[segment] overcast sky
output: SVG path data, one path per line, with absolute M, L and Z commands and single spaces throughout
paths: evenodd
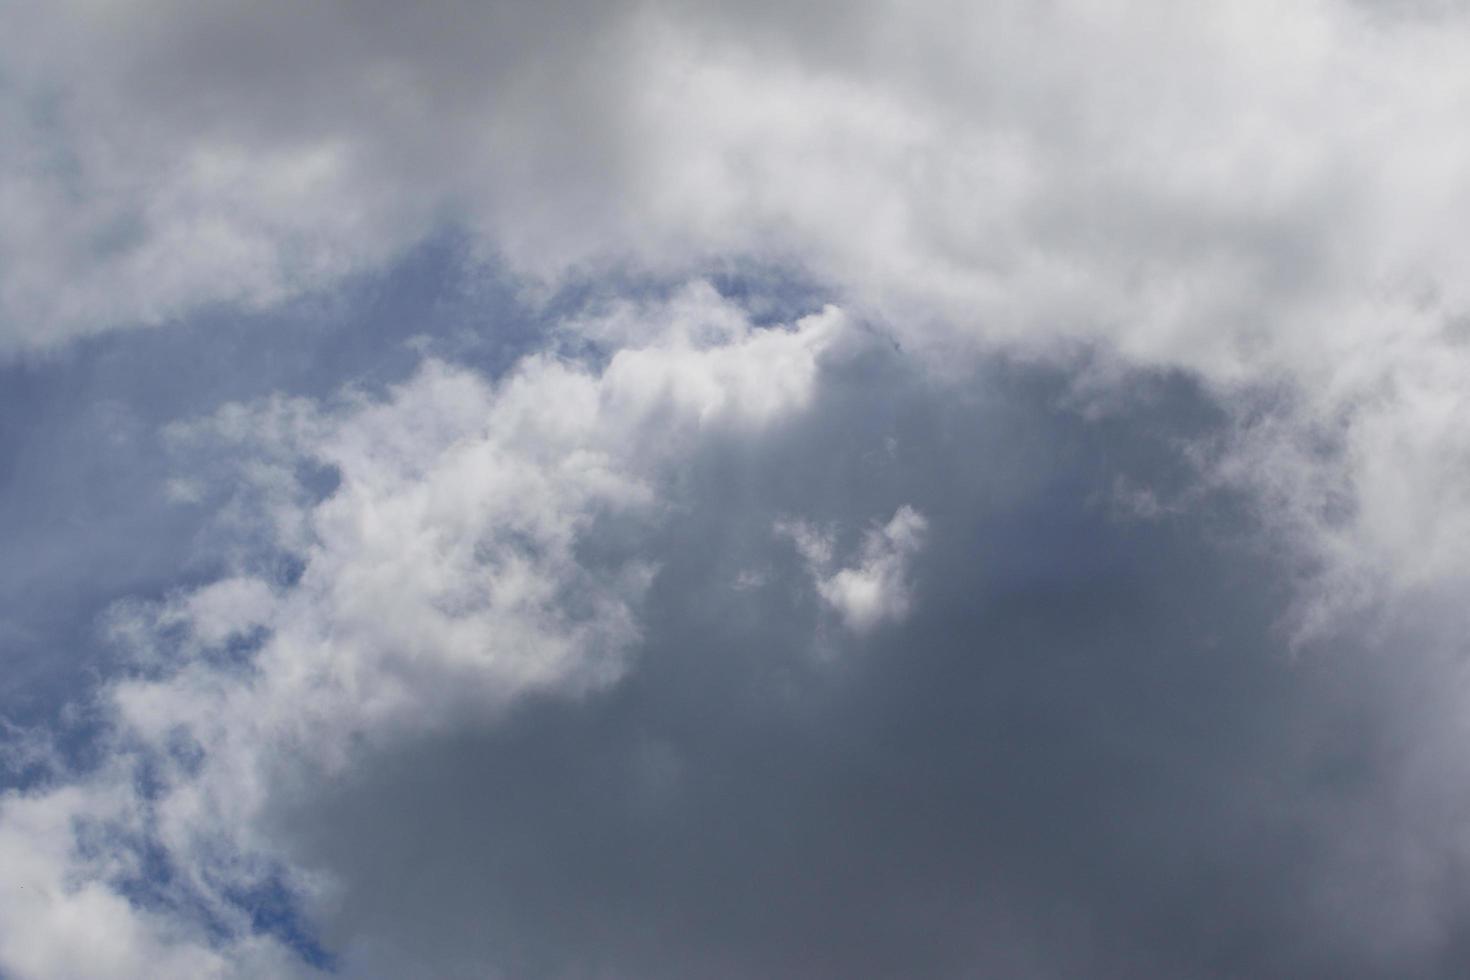
M 594 980 L 795 978 L 1435 978 L 1470 972 L 1470 221 L 1470 9 L 1455 0 L 1172 3 L 1164 0 L 341 2 L 14 1 L 0 24 L 0 979 L 417 977 Z

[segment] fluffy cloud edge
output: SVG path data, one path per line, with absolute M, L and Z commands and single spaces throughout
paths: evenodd
M 299 569 L 286 581 L 255 570 L 251 556 L 225 577 L 156 602 L 121 605 L 110 619 L 113 635 L 131 650 L 131 669 L 98 691 L 105 747 L 100 765 L 87 771 L 54 770 L 30 787 L 0 795 L 0 853 L 11 872 L 0 885 L 0 968 L 17 977 L 308 975 L 316 966 L 296 934 L 257 927 L 242 895 L 282 889 L 304 908 L 330 899 L 331 886 L 277 854 L 255 823 L 281 787 L 343 771 L 364 750 L 454 726 L 490 724 L 511 705 L 530 696 L 583 697 L 618 680 L 639 639 L 638 606 L 655 568 L 637 552 L 589 562 L 577 545 L 599 519 L 658 520 L 667 469 L 712 434 L 763 431 L 799 415 L 812 398 L 822 364 L 848 332 L 843 314 L 832 307 L 791 324 L 757 327 L 710 287 L 695 283 L 665 302 L 615 312 L 644 318 L 643 344 L 623 347 L 598 367 L 550 351 L 528 356 L 499 380 L 434 359 L 380 398 L 353 393 L 333 404 L 276 399 L 236 406 L 173 431 L 178 446 L 216 455 L 221 479 L 238 487 L 226 516 Z M 331 491 L 314 494 L 293 476 L 303 462 L 338 474 Z

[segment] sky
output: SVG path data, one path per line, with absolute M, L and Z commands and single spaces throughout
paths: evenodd
M 0 49 L 0 978 L 648 978 L 1437 978 L 1470 975 L 1470 332 L 1470 129 L 1470 8 L 1455 0 L 1302 0 L 1290 4 L 1089 0 L 366 2 L 12 0 Z

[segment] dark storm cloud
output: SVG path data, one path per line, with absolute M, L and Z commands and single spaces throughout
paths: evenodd
M 256 929 L 346 976 L 612 976 L 1447 976 L 1470 963 L 1458 936 L 1467 911 L 1459 828 L 1466 801 L 1455 719 L 1462 701 L 1457 636 L 1436 607 L 1296 652 L 1283 625 L 1299 584 L 1246 494 L 1201 491 L 1198 449 L 1229 440 L 1233 419 L 1184 374 L 1137 373 L 1098 389 L 1115 368 L 1080 357 L 1064 370 L 994 357 L 968 382 L 936 386 L 921 364 L 859 324 L 856 352 L 824 363 L 811 406 L 773 431 L 714 430 L 656 478 L 662 516 L 603 514 L 577 542 L 580 564 L 614 569 L 631 554 L 657 564 L 624 678 L 577 697 L 533 696 L 511 710 L 386 739 L 369 736 L 333 778 L 281 764 L 261 829 L 296 873 L 333 881 L 313 907 L 278 869 L 232 897 Z M 67 358 L 23 369 L 129 408 L 153 458 L 79 454 L 158 490 L 182 462 L 145 437 L 160 421 L 270 389 L 315 395 L 350 380 L 375 393 L 409 373 L 424 343 L 500 375 L 520 342 L 545 343 L 544 317 L 503 296 L 480 331 L 460 332 L 464 307 L 411 318 L 371 298 L 453 295 L 463 282 L 450 248 L 405 269 L 396 287 L 352 301 L 340 317 L 382 335 L 358 348 L 343 328 L 294 324 L 169 331 L 96 341 Z M 11 597 L 67 595 L 82 619 L 114 596 L 209 579 L 209 567 L 168 577 L 184 555 L 221 558 L 206 522 L 142 500 L 88 538 L 46 537 L 71 558 Z M 906 504 L 928 519 L 925 547 L 912 558 L 913 613 L 857 635 L 823 601 L 805 559 L 777 525 L 796 520 L 831 532 L 836 563 L 850 563 L 864 533 Z M 778 322 L 815 307 L 810 288 L 753 273 L 726 278 L 723 289 Z M 111 427 L 30 393 L 36 419 L 102 446 Z M 158 551 L 115 581 L 99 572 L 139 525 L 158 527 Z M 167 905 L 189 871 L 164 857 L 126 892 Z M 43 472 L 17 467 L 17 530 L 47 502 Z M 207 483 L 210 449 L 182 471 Z M 57 514 L 87 514 L 73 497 L 48 501 Z M 598 305 L 597 288 L 566 303 Z
M 1427 727 L 1404 719 L 1434 681 L 1352 644 L 1292 658 L 1276 625 L 1290 590 L 1226 502 L 1186 520 L 1120 524 L 1091 490 L 1119 471 L 1165 489 L 1182 479 L 1168 439 L 1209 432 L 1211 411 L 1182 381 L 1154 381 L 1154 396 L 1102 431 L 1059 409 L 1065 378 L 996 368 L 956 399 L 928 395 L 896 358 L 879 357 L 828 381 L 817 409 L 797 430 L 758 444 L 727 443 L 701 451 L 682 474 L 688 506 L 650 546 L 663 563 L 644 612 L 646 636 L 632 673 L 610 692 L 580 701 L 529 704 L 496 729 L 414 742 L 363 760 L 353 777 L 282 807 L 276 819 L 298 860 L 342 875 L 341 903 L 321 922 L 349 974 L 536 977 L 1441 976 L 1470 964 L 1455 927 L 1467 908 L 1448 827 L 1404 827 L 1382 808 L 1397 758 L 1433 742 Z M 905 500 L 930 517 L 934 539 L 917 564 L 920 601 L 910 622 L 857 639 L 833 633 L 789 544 L 770 534 L 770 514 L 797 512 L 853 530 Z M 1406 850 L 1443 864 L 1424 881 L 1404 872 Z M 763 584 L 736 589 L 741 571 L 761 571 Z M 1437 920 L 1410 921 L 1426 901 Z

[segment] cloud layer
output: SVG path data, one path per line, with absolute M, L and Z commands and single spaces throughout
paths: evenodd
M 739 16 L 705 4 L 440 4 L 415 10 L 249 5 L 24 5 L 5 40 L 7 144 L 0 342 L 12 351 L 45 348 L 112 325 L 165 321 L 223 303 L 260 308 L 380 265 L 452 217 L 484 250 L 544 287 L 618 268 L 677 278 L 748 260 L 797 264 L 859 315 L 880 320 L 909 346 L 946 359 L 1000 346 L 1035 358 L 1093 346 L 1126 364 L 1196 370 L 1240 408 L 1243 439 L 1223 472 L 1258 490 L 1322 575 L 1304 630 L 1376 589 L 1410 587 L 1465 571 L 1462 400 L 1465 237 L 1442 217 L 1464 209 L 1466 154 L 1458 116 L 1470 78 L 1459 9 L 1317 1 L 1299 5 L 1223 4 L 1187 14 L 1157 3 L 814 5 L 795 11 L 759 4 Z M 1286 391 L 1261 418 L 1262 393 Z
M 19 3 L 0 43 L 0 416 L 0 523 L 22 554 L 0 573 L 0 639 L 20 678 L 55 676 L 68 708 L 5 732 L 0 834 L 0 971 L 10 976 L 577 975 L 1451 975 L 1463 967 L 1463 602 L 1470 575 L 1470 287 L 1465 283 L 1470 36 L 1459 4 L 1063 2 L 670 3 L 196 3 Z
M 759 429 L 801 408 L 811 397 L 819 359 L 843 334 L 843 316 L 832 308 L 785 328 L 756 329 L 708 287 L 693 287 L 667 302 L 576 324 L 586 331 L 637 316 L 646 345 L 621 347 L 597 370 L 550 354 L 533 355 L 492 386 L 476 374 L 431 361 L 380 402 L 349 394 L 333 409 L 299 399 L 226 406 L 208 420 L 174 429 L 174 441 L 223 454 L 221 477 L 238 487 L 225 514 L 246 543 L 238 573 L 154 604 L 120 606 L 109 627 L 135 664 L 100 692 L 110 751 L 100 768 L 5 799 L 0 817 L 7 839 L 6 921 L 27 923 L 23 932 L 0 931 L 0 962 L 25 975 L 96 975 L 109 969 L 135 976 L 150 962 L 165 975 L 280 974 L 291 955 L 242 909 L 260 888 L 307 889 L 256 834 L 255 821 L 276 784 L 339 774 L 361 751 L 412 735 L 479 725 L 531 693 L 577 696 L 617 680 L 639 631 L 634 611 L 655 569 L 636 552 L 595 561 L 580 553 L 594 522 L 658 519 L 662 470 L 701 431 Z M 320 499 L 301 478 L 303 467 L 327 468 L 335 485 Z M 152 902 L 128 902 L 137 889 L 157 889 Z

